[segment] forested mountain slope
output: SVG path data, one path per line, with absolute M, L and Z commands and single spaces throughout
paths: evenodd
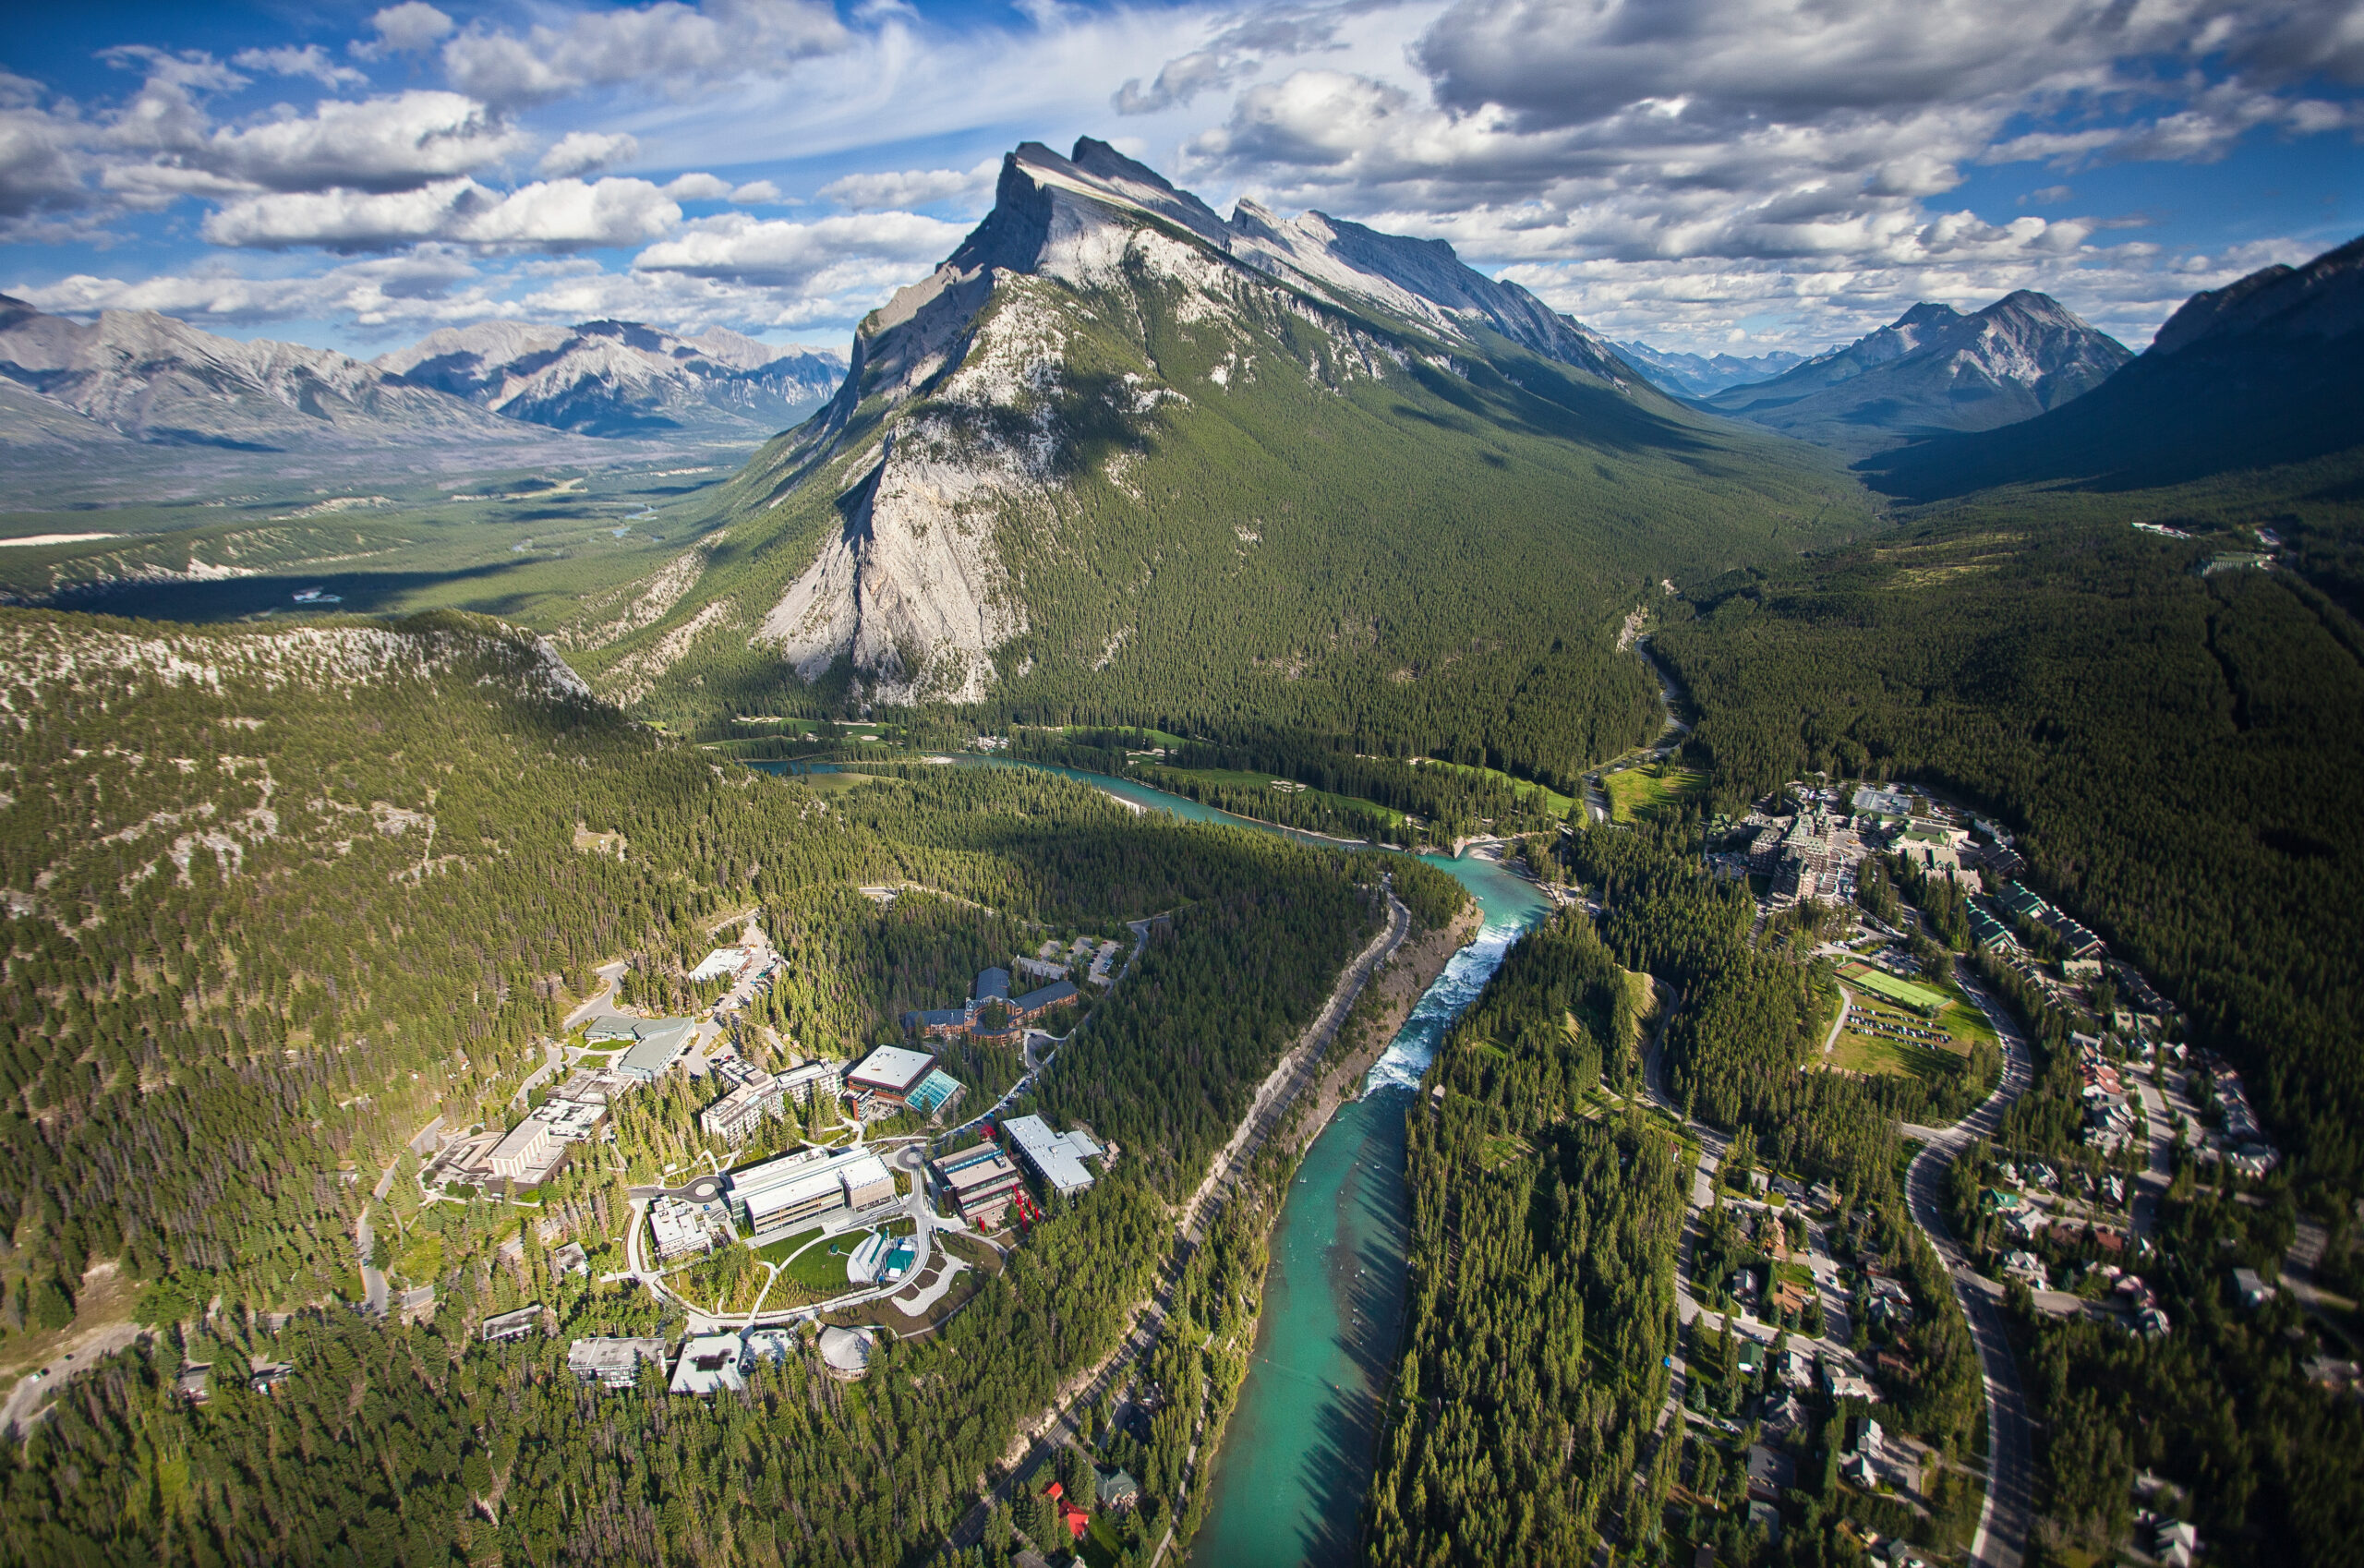
M 2198 294 L 2168 320 L 2148 350 L 2093 392 L 2023 423 L 1980 434 L 1931 440 L 1863 464 L 1880 488 L 1907 500 L 1928 501 L 2009 484 L 2057 484 L 2119 491 L 2187 483 L 2213 475 L 2309 461 L 2364 444 L 2364 239 L 2358 239 L 2295 269 L 2277 264 L 2219 290 Z
M 1732 802 L 1812 768 L 1926 778 L 1960 791 L 2020 832 L 2035 886 L 2058 894 L 2184 1007 L 2197 1042 L 2225 1049 L 2245 1067 L 2269 1125 L 2287 1131 L 2300 1181 L 2352 1193 L 2364 1186 L 2364 1066 L 2354 1022 L 2364 1001 L 2353 934 L 2364 927 L 2364 852 L 2353 829 L 2354 781 L 2364 770 L 2364 634 L 2352 616 L 2290 565 L 2201 572 L 2222 552 L 2257 550 L 2257 520 L 2331 539 L 2356 534 L 2357 508 L 2318 493 L 2353 476 L 2318 467 L 2282 473 L 2277 488 L 2199 488 L 2117 498 L 2029 495 L 1988 499 L 1924 521 L 1907 539 L 1847 549 L 1779 573 L 1739 573 L 1699 588 L 1655 642 L 1702 707 L 1695 744 Z M 2132 520 L 2175 518 L 2187 539 L 2137 532 Z
M 2133 356 L 2125 347 L 2045 295 L 2021 290 L 1968 316 L 1942 304 L 1919 303 L 1893 323 L 1842 349 L 1818 356 L 1773 378 L 1731 388 L 1705 399 L 1706 405 L 1851 454 L 1870 452 L 1937 431 L 1984 430 L 2021 421 L 2059 407 L 2104 383 Z
M 1188 728 L 1241 723 L 1339 736 L 1363 751 L 1426 751 L 1560 775 L 1646 735 L 1655 722 L 1647 681 L 1612 648 L 1616 623 L 1664 577 L 1780 557 L 1871 526 L 1865 498 L 1811 452 L 1698 416 L 1639 381 L 1599 339 L 1517 290 L 1462 268 L 1448 249 L 1309 215 L 1288 223 L 1247 206 L 1228 221 L 1102 144 L 1084 140 L 1071 160 L 1029 143 L 1006 162 L 996 208 L 943 267 L 863 322 L 847 380 L 827 410 L 761 452 L 725 491 L 724 529 L 648 586 L 658 617 L 629 627 L 586 616 L 565 639 L 595 685 L 646 713 L 706 724 L 730 713 L 821 712 L 842 701 L 959 701 L 1037 718 L 1165 720 Z
M 0 1471 L 0 1533 L 25 1560 L 505 1561 L 898 1562 L 933 1546 L 1022 1419 L 1116 1343 L 1174 1235 L 1169 1215 L 1380 918 L 1379 860 L 1132 814 L 1095 792 L 1035 772 L 919 768 L 827 792 L 728 766 L 621 719 L 536 644 L 492 623 L 453 616 L 278 631 L 187 628 L 0 611 L 0 896 L 6 916 L 0 1128 L 1 1346 L 73 1312 L 90 1264 L 112 1263 L 136 1280 L 158 1340 L 75 1378 Z M 1046 1219 L 941 1334 L 881 1349 L 889 1374 L 852 1395 L 796 1357 L 737 1400 L 595 1405 L 564 1367 L 567 1334 L 657 1331 L 660 1308 L 633 1284 L 579 1279 L 549 1266 L 537 1218 L 613 1260 L 627 1209 L 624 1167 L 579 1160 L 532 1207 L 443 1201 L 401 1268 L 439 1286 L 431 1325 L 359 1318 L 353 1222 L 375 1175 L 431 1114 L 498 1125 L 565 1002 L 590 990 L 589 965 L 622 954 L 661 995 L 718 921 L 754 911 L 796 959 L 766 1015 L 805 1048 L 839 1052 L 899 1033 L 893 1009 L 964 978 L 974 922 L 1106 925 L 1164 911 L 1134 971 L 1070 1048 L 1123 1157 L 1087 1196 Z M 1224 1231 L 1186 1273 L 1158 1375 L 1170 1389 L 1209 1373 L 1211 1331 L 1243 1310 L 1229 1291 L 1193 1296 L 1242 1268 Z M 1186 1420 L 1140 1448 L 1151 1526 L 1171 1518 L 1193 1432 Z M 561 1337 L 490 1349 L 476 1342 L 481 1317 L 537 1299 L 558 1317 Z M 250 1356 L 290 1362 L 290 1381 L 265 1396 L 228 1371 Z M 183 1358 L 222 1368 L 202 1407 L 173 1393 Z M 879 911 L 850 886 L 908 880 L 935 889 Z M 633 1138 L 672 1093 L 660 1086 L 620 1108 Z M 409 1164 L 391 1207 L 421 1221 Z

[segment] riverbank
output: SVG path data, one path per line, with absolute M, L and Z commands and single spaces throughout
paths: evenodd
M 1347 1048 L 1333 1060 L 1317 1086 L 1301 1102 L 1305 1109 L 1287 1137 L 1287 1151 L 1299 1156 L 1318 1138 L 1342 1105 L 1361 1097 L 1369 1070 L 1395 1039 L 1420 999 L 1441 974 L 1455 953 L 1477 937 L 1485 921 L 1482 908 L 1474 898 L 1443 927 L 1426 930 L 1407 939 L 1380 975 L 1365 989 L 1364 1003 L 1350 1020 Z

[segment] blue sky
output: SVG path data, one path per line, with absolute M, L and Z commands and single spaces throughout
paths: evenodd
M 1610 335 L 1703 352 L 1817 348 L 1855 337 L 1925 297 L 1972 308 L 2017 287 L 2044 289 L 2137 347 L 2183 297 L 2274 261 L 2298 261 L 2364 232 L 2364 0 L 1427 0 L 1209 6 L 712 0 L 607 6 L 405 2 L 395 6 L 18 6 L 0 53 L 0 289 L 64 313 L 149 307 L 219 330 L 378 353 L 441 327 L 497 317 L 559 321 L 608 315 L 838 347 L 860 315 L 943 256 L 988 205 L 997 157 L 1017 140 L 1102 136 L 1224 208 L 1241 196 L 1438 238 Z

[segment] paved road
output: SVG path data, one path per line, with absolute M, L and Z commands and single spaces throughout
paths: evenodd
M 35 1371 L 21 1376 L 0 1406 L 0 1431 L 20 1433 L 37 1414 L 43 1399 L 71 1374 L 134 1344 L 149 1332 L 132 1323 L 119 1322 L 80 1333 L 66 1342 L 72 1348 L 61 1351 Z
M 375 1266 L 374 1233 L 371 1224 L 369 1204 L 365 1202 L 356 1220 L 356 1237 L 358 1253 L 363 1261 L 359 1270 L 365 1287 L 365 1309 L 373 1315 L 384 1313 L 388 1309 L 390 1295 L 388 1283 L 381 1270 Z M 372 1189 L 372 1202 L 386 1201 L 398 1167 L 398 1154 L 385 1168 Z
M 613 1011 L 613 998 L 618 982 L 628 966 L 623 959 L 598 966 L 593 971 L 603 983 L 600 988 L 567 1015 L 562 1022 L 561 1031 L 568 1031 L 596 1016 Z
M 1975 1139 L 1993 1137 L 2006 1110 L 2032 1082 L 2032 1067 L 2028 1046 L 2011 1016 L 1964 970 L 1958 974 L 1963 986 L 1986 1013 L 2004 1043 L 2005 1073 L 1996 1092 L 1952 1128 L 1934 1132 L 1907 1172 L 1909 1211 L 1946 1264 L 1981 1358 L 1988 1416 L 1989 1485 L 1970 1558 L 1985 1568 L 2020 1568 L 2032 1509 L 2032 1436 L 2024 1392 L 2005 1330 L 1996 1286 L 1978 1276 L 1945 1224 L 1939 1201 L 1944 1179 L 1960 1151 Z
M 2124 1075 L 2134 1082 L 2143 1103 L 2148 1147 L 2146 1169 L 2139 1177 L 2130 1210 L 2133 1226 L 2138 1235 L 2148 1236 L 2156 1232 L 2164 1201 L 2172 1178 L 2172 1145 L 2175 1116 L 2164 1093 L 2149 1078 L 2129 1066 Z
M 1987 1401 L 1990 1481 L 1971 1559 L 1984 1568 L 2020 1568 L 2032 1511 L 2032 1439 L 2024 1393 L 2001 1317 L 1999 1287 L 1977 1275 L 1945 1224 L 1938 1202 L 1944 1176 L 1961 1150 L 1977 1138 L 1992 1138 L 2006 1110 L 2032 1082 L 2032 1056 L 2013 1018 L 1963 969 L 1957 977 L 1993 1023 L 2005 1050 L 2005 1073 L 1994 1094 L 1948 1128 L 1906 1128 L 1925 1141 L 1907 1175 L 1908 1208 L 1946 1264 L 1979 1352 Z M 1686 1125 L 1703 1147 L 1685 1229 L 1678 1286 L 1678 1313 L 1685 1322 L 1701 1310 L 1682 1285 L 1690 1278 L 1697 1214 L 1724 1147 L 1721 1135 L 1695 1122 Z M 1646 1055 L 1645 1080 L 1650 1098 L 1680 1117 L 1670 1089 L 1662 1048 L 1664 1023 Z M 1680 1397 L 1683 1375 L 1679 1369 L 1670 1390 L 1670 1409 Z

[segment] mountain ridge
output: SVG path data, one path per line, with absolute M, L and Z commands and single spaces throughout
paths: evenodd
M 1931 439 L 1869 460 L 1861 466 L 1877 487 L 1909 501 L 1925 501 L 2007 485 L 2042 483 L 2120 490 L 2179 484 L 2222 473 L 2309 461 L 2364 441 L 2364 236 L 2294 267 L 2268 266 L 2222 289 L 2197 294 L 2168 319 L 2148 350 L 2090 392 L 2028 421 L 1984 432 Z
M 721 327 L 692 338 L 642 322 L 602 319 L 555 328 L 501 319 L 438 331 L 412 344 L 377 356 L 373 365 L 411 383 L 433 388 L 513 419 L 592 436 L 647 435 L 672 431 L 767 436 L 798 422 L 833 392 L 845 366 L 836 354 L 777 349 Z
M 1641 374 L 1680 396 L 1698 400 L 1730 389 L 1767 380 L 1803 364 L 1811 356 L 1782 349 L 1743 358 L 1722 353 L 1707 356 L 1663 351 L 1637 340 L 1614 341 L 1612 348 Z
M 240 343 L 151 310 L 105 310 L 90 324 L 41 312 L 25 301 L 0 295 L 0 380 L 91 423 L 87 435 L 67 424 L 29 430 L 23 419 L 0 423 L 0 440 L 108 440 L 118 437 L 153 443 L 271 450 L 282 444 L 514 439 L 516 428 L 441 392 L 407 383 L 340 352 L 263 339 Z
M 2045 413 L 2098 386 L 2133 357 L 2130 352 L 2047 296 L 2021 289 L 1968 315 L 1941 303 L 1918 303 L 1895 320 L 1849 345 L 1820 355 L 1770 380 L 1732 388 L 1702 400 L 1702 405 L 1858 456 L 1937 431 L 1992 428 Z
M 1297 730 L 1368 729 L 1369 745 L 1465 746 L 1559 770 L 1596 748 L 1622 749 L 1656 713 L 1647 681 L 1613 649 L 1622 611 L 1670 572 L 1730 563 L 1871 525 L 1862 491 L 1811 450 L 1700 415 L 1660 392 L 1595 334 L 1516 287 L 1470 272 L 1442 243 L 1386 235 L 1313 212 L 1290 221 L 1244 203 L 1228 221 L 1157 174 L 1086 137 L 1070 158 L 1025 142 L 1005 158 L 994 208 L 941 264 L 866 318 L 853 336 L 847 377 L 824 410 L 771 443 L 720 489 L 706 541 L 645 585 L 659 612 L 612 639 L 587 620 L 568 630 L 579 663 L 611 695 L 692 729 L 723 716 L 951 701 L 1017 713 L 1253 711 Z M 1509 718 L 1518 693 L 1538 718 L 1521 740 Z

